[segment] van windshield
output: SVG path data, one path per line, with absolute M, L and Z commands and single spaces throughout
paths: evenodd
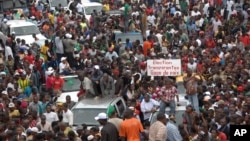
M 96 121 L 94 117 L 96 117 L 98 114 L 103 112 L 106 113 L 106 108 L 93 108 L 89 109 L 85 108 L 80 108 L 82 109 L 72 109 L 73 115 L 73 119 L 74 125 L 80 125 L 84 123 L 88 125 L 89 126 L 94 126 L 99 125 L 98 121 Z
M 59 7 L 59 4 L 61 4 L 61 7 L 67 7 L 67 0 L 50 0 L 50 6 L 53 7 Z
M 102 8 L 102 6 L 86 6 L 85 9 L 85 14 L 87 15 L 91 15 L 92 12 L 93 14 L 93 10 L 96 10 L 97 13 L 101 12 Z
M 15 32 L 15 35 L 20 36 L 25 35 L 40 34 L 40 32 L 37 26 L 33 25 L 28 25 L 30 26 L 26 26 L 14 27 L 11 29 L 11 33 L 14 32 Z

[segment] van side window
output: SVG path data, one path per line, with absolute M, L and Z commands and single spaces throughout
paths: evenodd
M 119 110 L 118 113 L 120 117 L 124 112 L 125 108 L 122 100 L 119 100 L 116 104 Z

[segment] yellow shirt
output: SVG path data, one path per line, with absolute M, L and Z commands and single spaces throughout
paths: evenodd
M 87 25 L 86 23 L 85 23 L 80 23 L 82 29 L 83 29 L 88 26 Z
M 10 118 L 15 117 L 21 116 L 20 115 L 19 110 L 15 110 L 11 112 L 10 111 L 9 116 Z
M 73 130 L 69 127 L 65 127 L 67 128 L 64 130 L 64 135 L 67 136 L 68 136 L 69 131 Z
M 54 15 L 53 14 L 49 14 L 48 17 L 51 24 L 54 24 Z
M 47 53 L 47 52 L 49 49 L 50 48 L 45 45 L 43 45 L 40 50 L 41 50 L 41 54 L 44 59 L 44 61 L 47 61 L 48 58 Z
M 22 90 L 24 90 L 29 84 L 29 80 L 27 79 L 21 80 L 23 79 L 19 79 L 18 82 L 19 85 Z
M 110 5 L 108 4 L 104 4 L 103 7 L 104 10 L 106 11 L 110 11 Z

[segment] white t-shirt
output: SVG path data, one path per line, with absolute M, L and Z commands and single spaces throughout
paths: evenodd
M 232 0 L 228 1 L 227 2 L 227 10 L 230 11 L 231 11 L 231 7 L 234 5 L 234 1 Z
M 45 117 L 46 117 L 46 121 L 50 122 L 51 123 L 55 121 L 56 121 L 60 120 L 58 119 L 58 115 L 54 112 L 49 112 L 51 113 L 44 113 Z
M 154 22 L 156 18 L 154 15 L 150 15 L 147 17 L 147 21 L 151 24 L 154 25 L 155 22 Z
M 213 30 L 214 32 L 218 31 L 218 27 L 222 25 L 221 21 L 219 19 L 218 21 L 214 20 L 213 23 Z
M 59 73 L 62 73 L 64 69 L 69 65 L 67 64 L 65 64 L 61 62 L 59 65 Z
M 197 16 L 202 14 L 198 11 L 196 13 L 195 11 L 191 11 L 191 16 L 194 16 L 192 17 Z
M 9 46 L 5 46 L 5 56 L 7 61 L 8 59 L 9 54 L 11 56 L 12 56 L 13 59 L 13 54 L 12 50 Z
M 64 50 L 63 46 L 62 39 L 59 38 L 61 37 L 55 37 L 56 53 L 63 54 L 64 54 Z
M 83 12 L 83 5 L 80 3 L 79 2 L 76 6 L 77 12 L 79 13 Z

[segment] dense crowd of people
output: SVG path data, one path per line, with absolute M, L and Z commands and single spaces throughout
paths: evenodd
M 103 7 L 102 11 L 93 10 L 90 19 L 85 18 L 82 13 L 83 3 L 75 0 L 68 11 L 58 5 L 55 10 L 51 10 L 49 6 L 41 2 L 33 2 L 28 12 L 23 12 L 12 10 L 7 11 L 2 18 L 0 28 L 2 33 L 7 39 L 1 37 L 0 42 L 0 140 L 7 141 L 41 141 L 45 140 L 52 141 L 56 140 L 61 141 L 140 141 L 226 141 L 230 140 L 230 125 L 250 125 L 250 119 L 250 25 L 249 21 L 250 15 L 250 3 L 246 0 L 176 0 L 118 1 L 103 1 Z M 101 113 L 94 117 L 102 127 L 89 127 L 85 124 L 73 127 L 73 114 L 71 110 L 75 103 L 70 96 L 66 96 L 66 103 L 57 103 L 56 99 L 60 96 L 64 82 L 62 75 L 77 74 L 81 83 L 79 94 L 79 101 L 89 95 L 96 100 L 100 99 L 107 95 L 123 97 L 128 107 L 120 120 L 117 116 L 113 106 L 108 107 L 107 113 Z M 15 32 L 9 34 L 7 21 L 14 20 L 26 20 L 36 24 L 47 39 L 34 56 L 32 45 L 27 45 L 24 39 L 16 38 Z M 147 75 L 147 59 L 181 59 L 182 76 L 162 76 L 152 77 Z M 186 99 L 190 102 L 182 116 L 183 122 L 178 125 L 175 124 L 176 106 L 180 106 L 179 99 L 178 86 L 184 84 Z M 138 32 L 143 36 L 143 43 L 138 40 L 132 43 L 129 38 L 124 41 L 120 39 L 115 40 L 115 33 L 118 31 L 125 33 Z M 157 121 L 149 125 L 149 117 L 158 110 Z M 120 14 L 109 15 L 110 10 L 122 10 Z M 47 85 L 44 92 L 40 89 L 43 84 Z M 33 39 L 39 41 L 38 37 L 33 33 Z M 170 106 L 170 112 L 166 114 L 165 109 Z

